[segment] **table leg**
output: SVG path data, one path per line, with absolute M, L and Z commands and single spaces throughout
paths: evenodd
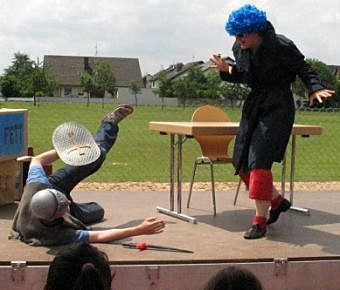
M 190 216 L 181 213 L 182 186 L 182 151 L 183 137 L 180 135 L 178 135 L 177 142 L 177 211 L 174 210 L 174 183 L 175 177 L 174 179 L 175 168 L 174 163 L 175 165 L 175 137 L 174 134 L 169 135 L 171 140 L 170 143 L 170 209 L 163 208 L 158 206 L 156 208 L 158 212 L 189 222 L 197 223 L 197 219 Z
M 171 134 L 170 137 L 170 210 L 173 211 L 174 209 L 174 180 L 175 168 L 174 164 L 175 160 L 175 138 L 174 134 Z
M 293 205 L 294 193 L 294 189 L 295 171 L 295 167 L 296 147 L 296 135 L 292 135 L 292 141 L 291 156 L 291 160 L 290 179 L 290 201 L 292 205 L 290 209 L 291 210 L 303 213 L 303 214 L 310 215 L 309 209 L 304 208 L 296 206 Z
M 181 209 L 182 191 L 182 151 L 183 137 L 180 135 L 178 135 L 177 152 L 177 209 L 178 213 L 181 213 Z

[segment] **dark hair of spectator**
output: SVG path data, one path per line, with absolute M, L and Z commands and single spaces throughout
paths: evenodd
M 205 286 L 204 290 L 263 290 L 262 286 L 260 282 L 254 274 L 247 270 L 239 267 L 232 266 L 221 270 L 211 277 Z
M 108 258 L 106 254 L 95 247 L 87 243 L 81 243 L 57 255 L 52 262 L 50 266 L 46 283 L 44 290 L 62 290 L 66 289 L 79 290 L 110 290 L 111 288 L 112 277 L 108 261 Z

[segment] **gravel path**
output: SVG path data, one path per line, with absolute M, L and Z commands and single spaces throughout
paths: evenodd
M 169 183 L 138 182 L 125 182 L 123 183 L 81 183 L 75 188 L 78 190 L 106 191 L 169 191 Z M 294 190 L 299 191 L 324 191 L 329 190 L 340 191 L 340 182 L 294 182 Z M 215 185 L 216 191 L 232 191 L 236 189 L 238 183 L 230 183 L 217 182 Z M 199 191 L 203 191 L 210 190 L 212 184 L 208 183 L 194 183 L 194 190 Z M 183 191 L 187 191 L 189 187 L 189 183 L 183 183 L 182 187 Z M 278 189 L 282 188 L 280 183 L 274 183 Z M 286 190 L 290 189 L 288 182 L 286 185 Z

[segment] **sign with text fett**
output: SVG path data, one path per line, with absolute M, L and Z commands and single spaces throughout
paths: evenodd
M 13 114 L 0 114 L 0 158 L 6 157 L 22 155 L 25 151 L 25 117 L 23 113 L 17 113 Z

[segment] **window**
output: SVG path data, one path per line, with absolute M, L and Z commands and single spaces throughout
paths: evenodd
M 72 94 L 72 88 L 64 88 L 64 96 L 66 97 L 70 97 Z

